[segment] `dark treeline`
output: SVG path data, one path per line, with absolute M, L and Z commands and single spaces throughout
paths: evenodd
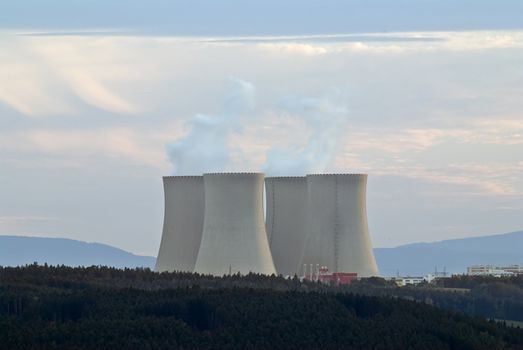
M 474 288 L 483 285 L 498 283 L 499 284 L 509 285 L 520 288 L 523 288 L 523 275 L 507 276 L 502 277 L 486 276 L 478 276 L 458 275 L 451 278 L 439 279 L 436 284 L 441 287 L 456 288 Z
M 234 275 L 226 275 L 219 277 L 180 272 L 168 273 L 156 273 L 147 268 L 143 269 L 120 269 L 109 267 L 101 267 L 97 266 L 76 268 L 65 266 L 51 266 L 34 264 L 22 267 L 0 267 L 0 283 L 30 284 L 62 288 L 85 288 L 93 286 L 112 288 L 132 288 L 150 290 L 190 287 L 197 285 L 205 289 L 209 289 L 229 287 L 244 287 L 283 290 L 299 289 L 304 290 L 317 290 L 323 288 L 315 283 L 300 283 L 298 279 L 286 279 L 280 276 L 267 276 L 255 274 L 250 274 L 246 276 Z
M 189 273 L 155 273 L 147 269 L 120 269 L 104 267 L 73 268 L 64 266 L 56 267 L 31 265 L 24 267 L 0 267 L 0 282 L 21 285 L 25 283 L 35 286 L 39 285 L 48 287 L 81 289 L 96 286 L 107 288 L 131 288 L 149 290 L 180 288 L 198 286 L 203 289 L 215 289 L 236 287 L 266 289 L 285 291 L 352 293 L 374 296 L 389 296 L 419 301 L 439 307 L 486 318 L 511 320 L 523 322 L 523 276 L 515 277 L 486 277 L 458 276 L 439 280 L 434 284 L 427 284 L 414 287 L 398 287 L 392 282 L 379 278 L 366 279 L 348 286 L 331 286 L 310 282 L 301 283 L 298 279 L 286 279 L 280 276 L 267 276 L 252 274 L 245 276 L 238 275 L 215 277 Z
M 468 276 L 456 276 L 449 278 L 436 280 L 434 284 L 424 284 L 413 287 L 398 287 L 383 284 L 373 283 L 364 280 L 349 287 L 346 289 L 356 293 L 377 296 L 390 296 L 419 301 L 445 309 L 459 311 L 474 316 L 480 316 L 486 318 L 509 320 L 523 322 L 523 276 L 498 278 L 494 277 Z
M 362 295 L 359 291 L 364 290 L 369 294 L 379 291 L 401 290 L 380 279 L 365 280 L 350 287 L 331 287 L 315 283 L 301 283 L 296 279 L 260 275 L 215 277 L 179 273 L 157 274 L 145 269 L 123 270 L 100 267 L 83 268 L 32 266 L 21 268 L 0 268 L 0 348 L 11 349 L 39 348 L 112 349 L 278 349 L 406 349 L 411 348 L 434 349 L 523 349 L 523 330 L 431 306 L 431 302 L 417 302 L 398 297 Z

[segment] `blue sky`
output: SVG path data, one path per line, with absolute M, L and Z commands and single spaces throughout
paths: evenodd
M 396 1 L 393 6 L 387 1 L 250 1 L 152 1 L 57 1 L 8 1 L 0 3 L 0 234 L 63 237 L 107 243 L 141 254 L 155 255 L 160 240 L 163 211 L 162 175 L 222 171 L 265 171 L 269 174 L 300 174 L 324 171 L 368 172 L 368 202 L 369 223 L 374 244 L 381 247 L 419 241 L 429 241 L 520 230 L 523 226 L 523 36 L 523 4 L 518 1 Z
M 100 0 L 25 0 L 19 1 L 7 0 L 2 2 L 2 11 L 0 15 L 0 26 L 7 28 L 23 28 L 65 30 L 84 29 L 126 29 L 132 31 L 160 35 L 283 35 L 323 34 L 365 32 L 450 30 L 520 29 L 523 6 L 519 0 L 459 0 L 397 0 L 392 2 L 387 0 L 271 0 L 261 1 L 223 0 L 219 1 L 197 0 L 186 1 L 158 0 L 151 1 L 121 0 L 104 1 Z

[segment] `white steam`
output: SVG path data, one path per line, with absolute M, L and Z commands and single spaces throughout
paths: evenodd
M 324 172 L 331 167 L 342 137 L 348 114 L 344 97 L 340 91 L 333 90 L 322 96 L 314 98 L 306 97 L 289 97 L 281 100 L 276 107 L 283 118 L 290 118 L 305 124 L 310 133 L 305 145 L 300 147 L 292 144 L 284 147 L 274 146 L 267 151 L 265 164 L 260 169 L 270 176 L 293 175 L 303 175 L 309 173 Z M 249 82 L 235 78 L 230 78 L 233 86 L 224 104 L 223 112 L 215 115 L 198 114 L 188 123 L 189 131 L 185 136 L 173 143 L 167 145 L 167 154 L 173 165 L 173 172 L 177 175 L 197 175 L 208 172 L 220 172 L 229 170 L 232 162 L 229 140 L 232 133 L 242 133 L 242 127 L 248 116 L 254 116 L 256 95 L 254 86 Z M 262 116 L 251 120 L 258 125 L 263 125 Z M 250 155 L 233 150 L 248 161 Z M 293 130 L 289 130 L 288 137 L 293 139 Z
M 317 173 L 324 172 L 331 166 L 344 131 L 344 125 L 347 119 L 348 111 L 340 91 L 336 90 L 318 98 L 296 97 L 284 99 L 280 105 L 288 117 L 298 118 L 305 123 L 311 132 L 305 147 L 295 149 L 274 147 L 268 151 L 266 164 L 262 168 L 264 172 L 271 176 L 292 175 L 303 175 L 309 173 Z
M 216 115 L 206 115 L 198 114 L 188 123 L 189 131 L 184 137 L 173 143 L 167 145 L 167 154 L 173 165 L 173 173 L 177 175 L 200 175 L 206 172 L 220 172 L 226 169 L 230 161 L 229 137 L 232 132 L 240 132 L 243 119 L 252 112 L 255 106 L 255 89 L 251 83 L 235 78 L 230 79 L 233 86 L 229 95 L 226 99 L 223 112 Z

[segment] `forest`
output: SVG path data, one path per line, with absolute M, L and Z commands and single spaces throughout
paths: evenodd
M 523 276 L 502 277 L 474 276 L 463 276 L 438 279 L 430 284 L 426 283 L 418 286 L 398 287 L 388 284 L 363 280 L 350 286 L 346 290 L 367 295 L 397 297 L 404 299 L 419 301 L 445 309 L 459 311 L 474 316 L 480 316 L 486 318 L 506 320 L 523 322 Z
M 523 349 L 523 330 L 492 320 L 477 310 L 464 310 L 482 297 L 500 304 L 518 296 L 522 286 L 522 279 L 487 280 L 459 278 L 441 281 L 434 285 L 411 288 L 399 288 L 380 278 L 363 280 L 350 286 L 330 286 L 314 282 L 300 282 L 298 278 L 256 275 L 212 277 L 186 273 L 155 273 L 147 269 L 117 269 L 105 267 L 74 268 L 62 266 L 0 267 L 0 349 L 206 349 L 508 349 Z

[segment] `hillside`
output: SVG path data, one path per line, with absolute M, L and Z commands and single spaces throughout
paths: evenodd
M 0 236 L 0 266 L 17 266 L 37 262 L 41 264 L 46 263 L 53 265 L 83 266 L 100 265 L 120 268 L 129 267 L 145 267 L 154 268 L 155 258 L 146 256 L 139 256 L 108 245 L 97 243 L 89 243 L 70 239 L 12 236 Z
M 424 275 L 433 271 L 436 265 L 441 272 L 445 266 L 447 273 L 464 273 L 467 266 L 474 264 L 523 264 L 523 231 L 504 234 L 451 240 L 429 243 L 416 243 L 390 248 L 376 248 L 375 253 L 380 272 L 384 276 L 393 276 L 398 272 L 402 275 Z M 46 262 L 51 265 L 85 266 L 98 265 L 117 267 L 145 267 L 154 268 L 155 257 L 136 255 L 114 247 L 97 243 L 90 243 L 68 239 L 10 236 L 0 236 L 0 266 L 14 266 L 30 264 L 36 261 L 42 264 Z
M 0 268 L 0 349 L 191 349 L 520 349 L 523 343 L 523 331 L 477 317 L 433 307 L 431 299 L 423 298 L 424 302 L 386 296 L 368 296 L 340 290 L 316 283 L 259 275 L 214 277 L 183 273 L 154 273 L 148 270 L 121 270 L 95 267 L 87 268 L 53 267 L 31 265 L 23 268 Z
M 440 272 L 445 267 L 448 273 L 464 273 L 467 266 L 475 264 L 491 264 L 495 265 L 518 264 L 523 264 L 523 231 L 511 233 L 451 240 L 429 243 L 417 243 L 399 246 L 394 248 L 375 248 L 375 254 L 381 274 L 385 276 L 393 276 L 399 271 L 399 275 L 409 275 L 413 276 L 422 275 L 433 272 L 436 266 Z

